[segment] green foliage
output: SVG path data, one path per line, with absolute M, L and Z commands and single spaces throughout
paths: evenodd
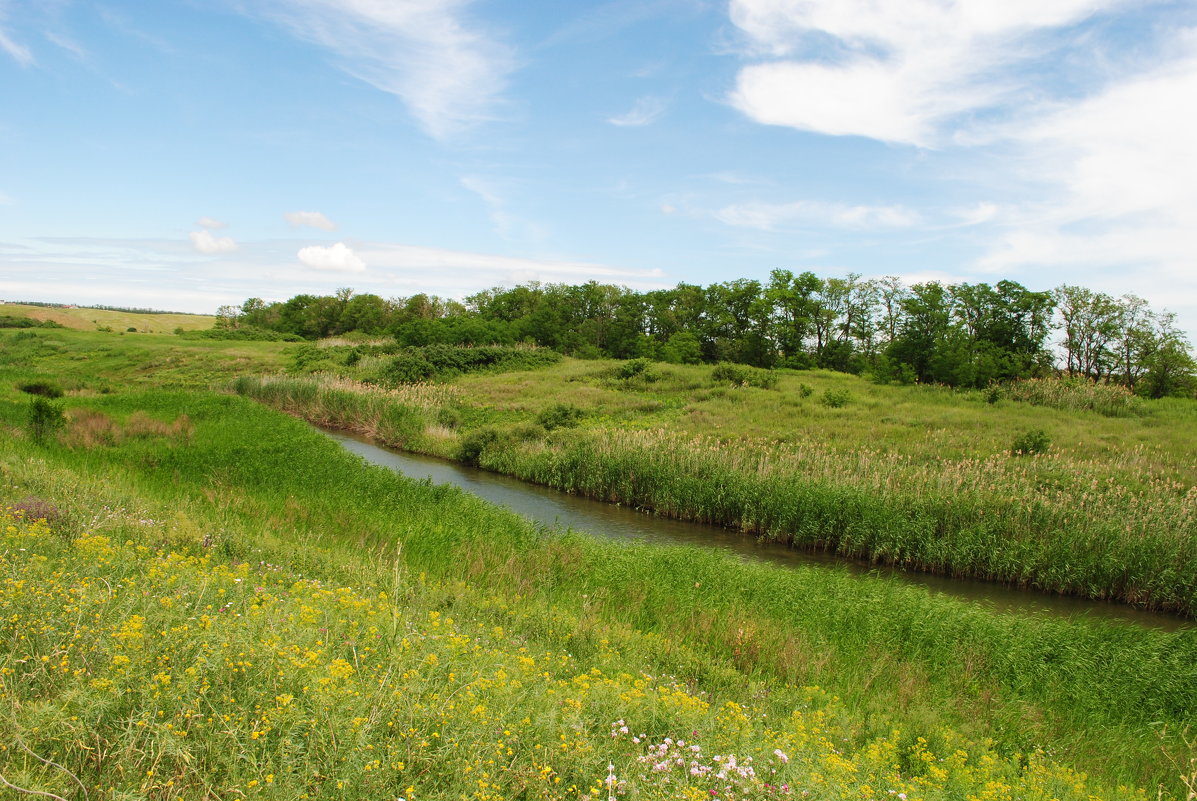
M 722 363 L 713 368 L 710 378 L 717 383 L 729 384 L 733 386 L 749 386 L 764 389 L 771 389 L 777 386 L 777 375 L 769 371 L 738 364 L 728 363 Z
M 820 399 L 821 403 L 829 408 L 841 408 L 848 405 L 852 400 L 852 395 L 847 389 L 829 389 L 825 390 Z
M 65 327 L 53 320 L 39 321 L 29 317 L 10 315 L 0 315 L 0 328 L 13 328 L 17 329 L 36 328 L 62 329 Z
M 1039 455 L 1047 453 L 1050 448 L 1051 441 L 1049 436 L 1043 429 L 1033 429 L 1024 432 L 1014 439 L 1010 449 L 1011 455 L 1016 456 Z
M 492 427 L 484 426 L 469 433 L 461 438 L 457 455 L 457 459 L 465 464 L 477 466 L 486 450 L 494 445 L 501 438 L 498 430 Z
M 239 341 L 258 341 L 303 342 L 303 338 L 295 334 L 275 331 L 251 326 L 244 325 L 234 328 L 215 328 L 186 331 L 178 328 L 175 333 L 183 339 L 198 340 Z
M 32 440 L 40 444 L 45 443 L 50 436 L 63 427 L 65 420 L 62 408 L 45 397 L 35 396 L 30 402 L 27 419 L 26 429 Z
M 690 331 L 680 331 L 673 334 L 661 348 L 661 361 L 677 364 L 698 364 L 702 362 L 702 356 L 701 343 L 695 333 Z
M 17 387 L 20 391 L 28 394 L 41 396 L 46 398 L 53 399 L 61 398 L 64 394 L 61 388 L 52 382 L 38 380 L 18 383 Z
M 808 398 L 814 393 L 814 389 L 803 382 L 798 385 L 797 393 L 800 398 Z
M 481 372 L 501 372 L 539 369 L 559 362 L 562 358 L 559 353 L 541 348 L 498 346 L 459 347 L 446 345 L 429 345 L 404 350 L 381 371 L 380 376 L 384 383 L 399 384 L 449 378 L 457 375 Z
M 645 374 L 651 366 L 652 362 L 646 358 L 635 358 L 626 361 L 616 367 L 615 372 L 615 377 L 622 380 L 631 379 Z
M 542 410 L 537 416 L 536 420 L 544 429 L 549 431 L 560 428 L 569 428 L 576 427 L 585 416 L 585 412 L 576 406 L 565 403 L 555 403 Z

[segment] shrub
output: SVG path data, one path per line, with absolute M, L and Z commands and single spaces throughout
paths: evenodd
M 821 403 L 830 408 L 842 408 L 852 401 L 852 395 L 847 389 L 827 389 L 820 398 Z
M 777 381 L 776 375 L 768 371 L 744 365 L 729 363 L 721 363 L 712 370 L 711 379 L 717 383 L 726 383 L 737 386 L 750 386 L 765 389 L 775 388 Z
M 482 454 L 499 440 L 499 433 L 495 428 L 487 426 L 478 429 L 462 437 L 459 447 L 457 457 L 462 462 L 469 465 L 478 465 Z
M 559 428 L 565 428 L 576 427 L 585 415 L 583 410 L 571 404 L 561 403 L 556 403 L 540 411 L 535 421 L 545 429 L 549 431 Z
M 28 394 L 40 396 L 51 399 L 59 398 L 63 396 L 63 391 L 57 386 L 49 382 L 43 381 L 30 381 L 19 384 L 17 388 L 21 391 Z
M 645 358 L 637 358 L 626 361 L 617 367 L 615 373 L 617 378 L 625 380 L 637 377 L 645 373 L 651 365 L 651 361 Z
M 27 425 L 27 429 L 31 437 L 35 442 L 42 443 L 52 434 L 64 425 L 65 419 L 62 409 L 56 404 L 41 396 L 35 396 L 31 402 Z
M 808 398 L 813 394 L 814 390 L 809 386 L 804 383 L 800 383 L 798 389 L 798 393 L 799 397 L 804 398 Z
M 1014 439 L 1010 451 L 1012 456 L 1036 455 L 1046 453 L 1050 447 L 1050 437 L 1043 429 L 1033 429 L 1025 432 Z
M 406 348 L 380 373 L 382 381 L 388 383 L 414 383 L 466 373 L 498 371 L 530 370 L 550 365 L 560 361 L 562 355 L 552 350 L 540 348 L 501 346 L 462 347 L 435 344 L 424 346 Z

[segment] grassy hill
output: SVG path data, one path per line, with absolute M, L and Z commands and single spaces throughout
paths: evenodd
M 215 316 L 179 313 L 141 313 L 77 307 L 38 306 L 15 303 L 0 304 L 0 315 L 10 315 L 42 321 L 48 320 L 74 330 L 94 330 L 105 328 L 125 333 L 130 327 L 141 333 L 170 333 L 179 328 L 186 330 L 200 330 L 212 328 L 215 322 Z
M 0 333 L 0 500 L 7 509 L 0 537 L 0 777 L 19 787 L 73 798 L 81 784 L 92 798 L 615 798 L 1020 799 L 1143 798 L 1157 789 L 1183 799 L 1197 769 L 1190 732 L 1197 721 L 1197 633 L 996 612 L 884 578 L 820 569 L 745 564 L 715 551 L 606 542 L 544 531 L 465 494 L 369 467 L 308 427 L 258 403 L 216 391 L 232 378 L 313 364 L 306 345 L 38 330 Z M 830 374 L 784 374 L 774 389 L 721 385 L 706 368 L 649 367 L 658 377 L 620 378 L 620 364 L 566 361 L 539 370 L 460 377 L 446 384 L 384 389 L 337 378 L 240 382 L 277 406 L 366 428 L 413 446 L 455 451 L 489 430 L 475 457 L 519 468 L 518 458 L 563 458 L 619 434 L 652 438 L 632 456 L 673 453 L 659 445 L 670 437 L 699 438 L 718 459 L 777 401 L 811 448 L 820 424 L 855 440 L 831 442 L 810 464 L 868 471 L 861 452 L 871 438 L 831 416 L 864 404 L 868 385 Z M 982 420 L 958 445 L 1004 441 L 1040 412 L 1053 421 L 1052 449 L 1105 416 L 917 388 L 877 387 L 877 406 L 858 418 L 861 428 L 893 406 L 905 413 Z M 67 414 L 57 434 L 36 442 L 28 419 L 37 397 L 17 389 L 35 378 L 69 391 L 54 403 Z M 1168 404 L 1110 420 L 1109 438 L 1171 426 L 1187 437 L 1186 407 Z M 1120 485 L 1143 466 L 1132 456 L 1077 459 Z M 679 427 L 705 404 L 728 409 L 702 424 L 737 431 L 729 437 Z M 1018 503 L 1058 463 L 1032 457 Z M 349 376 L 377 357 L 332 350 Z M 921 471 L 935 473 L 932 446 L 912 448 Z M 1180 469 L 1160 437 L 1151 465 Z M 1159 482 L 1124 489 L 1163 504 Z M 698 461 L 705 474 L 722 464 L 752 476 L 747 462 Z M 818 399 L 843 388 L 854 396 L 838 407 Z M 1064 568 L 1088 558 L 1074 549 Z

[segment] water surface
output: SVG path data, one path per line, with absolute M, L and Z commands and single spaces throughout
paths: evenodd
M 780 543 L 766 542 L 720 527 L 666 518 L 529 483 L 511 477 L 439 459 L 383 448 L 359 436 L 325 429 L 326 434 L 366 460 L 412 478 L 453 485 L 543 525 L 584 532 L 599 537 L 718 548 L 744 559 L 794 566 L 813 565 L 892 577 L 970 601 L 982 603 L 1000 611 L 1013 611 L 1121 621 L 1170 630 L 1192 626 L 1193 622 L 1173 615 L 1146 611 L 1127 605 L 1038 592 L 985 581 L 951 578 L 919 572 L 874 566 L 830 554 L 805 552 Z

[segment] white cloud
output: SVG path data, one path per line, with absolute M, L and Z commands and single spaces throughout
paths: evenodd
M 610 124 L 621 127 L 639 127 L 651 124 L 661 117 L 668 108 L 668 102 L 663 98 L 647 96 L 638 99 L 630 110 L 623 114 L 614 116 L 607 119 Z
M 366 270 L 366 263 L 342 242 L 338 242 L 328 247 L 314 245 L 301 248 L 297 254 L 299 261 L 309 268 L 326 271 L 343 272 L 362 272 Z
M 300 211 L 296 212 L 288 212 L 283 215 L 287 222 L 294 227 L 298 227 L 305 226 L 330 231 L 336 229 L 337 225 L 321 212 L 307 211 Z
M 0 206 L 5 206 L 14 204 L 14 199 L 9 195 L 2 191 L 0 191 Z
M 400 97 L 428 134 L 438 138 L 451 136 L 480 121 L 490 119 L 516 63 L 511 49 L 468 21 L 465 14 L 473 0 L 403 0 L 391 3 L 378 0 L 273 0 L 266 13 L 287 27 L 297 36 L 331 51 L 342 69 L 379 89 Z
M 239 246 L 229 237 L 215 237 L 209 230 L 193 231 L 189 234 L 193 247 L 197 252 L 206 254 L 229 253 L 237 250 Z
M 217 219 L 207 216 L 203 216 L 197 220 L 195 224 L 201 227 L 209 229 L 221 229 L 227 227 L 226 223 Z
M 1056 268 L 1074 282 L 1116 294 L 1132 292 L 1197 319 L 1197 271 L 1193 267 L 1197 241 L 1197 148 L 1192 132 L 1197 126 L 1197 110 L 1185 98 L 1197 97 L 1197 38 L 1192 31 L 1179 34 L 1179 40 L 1188 44 L 1191 55 L 1147 74 L 1126 79 L 1087 99 L 1047 115 L 1011 135 L 1022 152 L 1026 181 L 1035 188 L 1035 200 L 1024 203 L 977 265 L 994 272 Z
M 899 205 L 882 206 L 854 205 L 805 201 L 780 204 L 753 202 L 728 205 L 715 212 L 714 217 L 727 225 L 767 230 L 790 226 L 826 226 L 855 229 L 888 228 L 903 228 L 918 224 L 922 220 L 916 211 Z
M 971 112 L 985 110 L 1020 95 L 1029 79 L 1017 70 L 1060 44 L 1040 35 L 1080 22 L 1090 16 L 1127 4 L 1130 0 L 951 0 L 912 0 L 884 3 L 873 0 L 731 0 L 730 19 L 744 33 L 749 56 L 765 60 L 742 68 L 729 101 L 755 121 L 833 135 L 858 135 L 891 142 L 933 147 L 941 140 L 941 128 Z

